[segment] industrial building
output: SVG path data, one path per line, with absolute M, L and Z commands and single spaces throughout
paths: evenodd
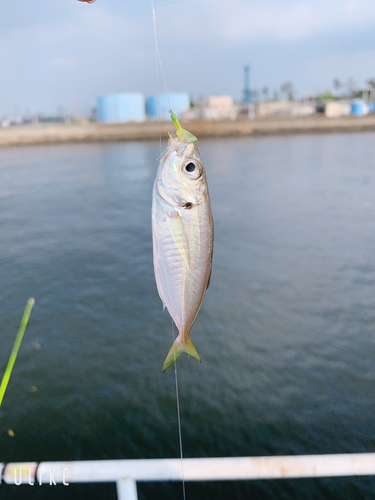
M 124 93 L 112 94 L 99 97 L 97 111 L 98 121 L 104 123 L 123 123 L 132 121 L 143 122 L 147 119 L 156 120 L 170 120 L 170 109 L 174 111 L 178 118 L 185 121 L 196 120 L 210 121 L 237 120 L 253 120 L 257 118 L 286 117 L 307 117 L 316 114 L 323 114 L 329 118 L 333 118 L 350 115 L 355 116 L 361 116 L 375 112 L 375 102 L 362 99 L 341 99 L 321 100 L 314 98 L 303 100 L 269 100 L 247 103 L 243 102 L 235 103 L 233 97 L 229 95 L 215 95 L 205 98 L 200 98 L 191 106 L 189 94 L 184 92 L 177 92 L 168 94 L 152 95 L 146 99 L 141 93 Z
M 349 101 L 343 100 L 333 100 L 325 103 L 325 116 L 329 118 L 336 118 L 342 116 L 347 116 L 351 114 L 351 105 Z
M 215 95 L 208 98 L 202 98 L 197 100 L 194 107 L 184 113 L 182 117 L 186 120 L 194 120 L 194 119 L 210 121 L 231 120 L 236 119 L 237 113 L 233 97 L 226 95 Z

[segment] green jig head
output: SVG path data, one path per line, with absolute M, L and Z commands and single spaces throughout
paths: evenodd
M 177 136 L 189 143 L 197 141 L 197 138 L 192 134 L 186 130 L 182 128 L 179 122 L 175 113 L 171 110 L 169 112 L 171 116 L 172 121 L 176 127 L 176 130 Z

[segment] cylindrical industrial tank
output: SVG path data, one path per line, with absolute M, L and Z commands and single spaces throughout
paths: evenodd
M 179 119 L 182 114 L 190 108 L 190 99 L 188 93 L 172 93 L 168 94 L 159 94 L 159 106 L 158 105 L 158 95 L 151 96 L 146 99 L 146 107 L 147 113 L 150 117 L 155 119 L 159 118 L 159 108 L 160 106 L 160 117 L 162 120 L 166 120 L 170 118 L 169 110 L 172 109 Z
M 118 94 L 112 94 L 99 97 L 97 102 L 98 110 L 98 121 L 105 123 L 122 123 L 132 121 L 143 122 L 145 119 L 145 99 L 143 95 L 139 93 L 122 93 Z
M 366 102 L 362 100 L 358 99 L 355 100 L 351 102 L 351 115 L 356 116 L 363 116 L 367 114 L 368 114 L 368 107 Z

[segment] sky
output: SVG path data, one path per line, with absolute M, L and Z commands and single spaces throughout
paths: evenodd
M 292 81 L 298 98 L 331 89 L 334 77 L 346 82 L 353 78 L 358 87 L 363 87 L 368 78 L 375 78 L 375 0 L 159 0 L 154 0 L 158 43 L 168 91 L 185 91 L 194 97 L 224 94 L 240 99 L 243 91 L 243 65 L 251 65 L 251 87 L 258 90 L 265 86 L 277 91 L 284 82 Z M 62 107 L 68 113 L 74 107 L 83 115 L 96 105 L 97 96 L 116 92 L 140 92 L 148 96 L 164 91 L 164 85 L 157 85 L 152 6 L 152 0 L 97 0 L 91 5 L 74 0 L 3 0 L 0 5 L 0 115 L 30 112 L 52 114 Z

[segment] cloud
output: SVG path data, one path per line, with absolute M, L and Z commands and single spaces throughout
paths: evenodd
M 295 1 L 287 0 L 256 0 L 252 1 L 244 0 L 193 0 L 187 5 L 182 5 L 175 9 L 166 7 L 162 8 L 164 20 L 168 11 L 169 32 L 173 33 L 173 38 L 189 37 L 189 33 L 194 33 L 192 38 L 202 40 L 225 40 L 229 42 L 282 41 L 295 41 L 307 38 L 325 32 L 346 33 L 375 25 L 375 2 L 371 0 L 363 0 L 359 3 L 352 0 L 299 0 Z
M 375 2 L 371 0 L 260 0 L 174 0 L 178 5 L 161 0 L 155 0 L 158 41 L 169 91 L 182 90 L 199 95 L 213 93 L 232 93 L 238 97 L 242 87 L 242 66 L 250 62 L 252 68 L 252 85 L 274 87 L 289 79 L 295 82 L 301 94 L 312 91 L 312 85 L 323 88 L 329 85 L 334 75 L 344 79 L 351 75 L 357 80 L 371 76 L 371 59 L 375 44 Z M 146 94 L 156 93 L 155 52 L 151 5 L 149 1 L 98 0 L 92 5 L 82 4 L 76 0 L 17 0 L 0 4 L 0 59 L 2 71 L 0 82 L 0 115 L 17 105 L 21 108 L 30 106 L 41 111 L 53 110 L 59 105 L 69 106 L 69 95 L 74 92 L 80 108 L 87 110 L 94 105 L 98 95 L 118 91 L 140 91 Z M 366 49 L 370 59 L 366 60 Z
M 140 87 L 134 80 L 134 65 L 143 58 L 144 46 L 143 40 L 140 36 L 139 22 L 135 21 L 132 16 L 116 15 L 101 5 L 94 9 L 77 9 L 75 16 L 69 19 L 65 17 L 61 20 L 57 17 L 38 23 L 36 19 L 28 26 L 9 27 L 5 32 L 0 32 L 0 59 L 3 69 L 0 81 L 0 117 L 6 109 L 11 110 L 17 105 L 22 108 L 30 106 L 45 112 L 61 104 L 69 107 L 69 94 L 74 91 L 78 101 L 83 102 L 83 107 L 87 110 L 94 105 L 98 94 L 107 91 L 117 90 L 123 86 L 119 84 L 119 75 L 123 75 L 123 67 L 133 70 L 127 81 L 136 89 Z
M 80 12 L 75 18 L 63 21 L 56 19 L 48 23 L 33 24 L 29 27 L 23 28 L 18 27 L 9 29 L 6 38 L 9 42 L 17 38 L 28 39 L 34 43 L 38 42 L 42 45 L 66 45 L 71 42 L 78 41 L 87 48 L 90 44 L 99 42 L 107 44 L 115 41 L 118 43 L 129 41 L 138 34 L 135 23 L 131 20 L 124 17 L 115 16 L 102 7 L 94 11 L 88 12 Z M 77 45 L 77 50 L 81 47 Z
M 325 54 L 314 57 L 301 66 L 301 77 L 309 79 L 316 89 L 319 90 L 319 75 L 324 74 L 330 74 L 334 77 L 341 79 L 343 83 L 347 82 L 348 78 L 354 78 L 357 84 L 375 75 L 375 71 L 373 62 L 375 59 L 375 48 L 373 49 L 368 49 L 354 50 L 350 52 L 341 53 Z M 332 87 L 332 81 L 327 81 L 326 88 Z
M 57 57 L 53 59 L 52 59 L 50 64 L 52 68 L 71 68 L 77 65 L 77 59 L 70 57 Z
M 256 9 L 254 13 L 246 9 L 244 15 L 238 15 L 238 9 L 235 15 L 230 20 L 224 16 L 223 23 L 223 32 L 226 38 L 234 41 L 255 40 L 297 40 L 309 35 L 320 26 L 320 21 L 319 17 L 310 6 L 304 3 L 298 3 L 288 8 L 284 8 L 279 5 L 271 12 L 263 7 Z

